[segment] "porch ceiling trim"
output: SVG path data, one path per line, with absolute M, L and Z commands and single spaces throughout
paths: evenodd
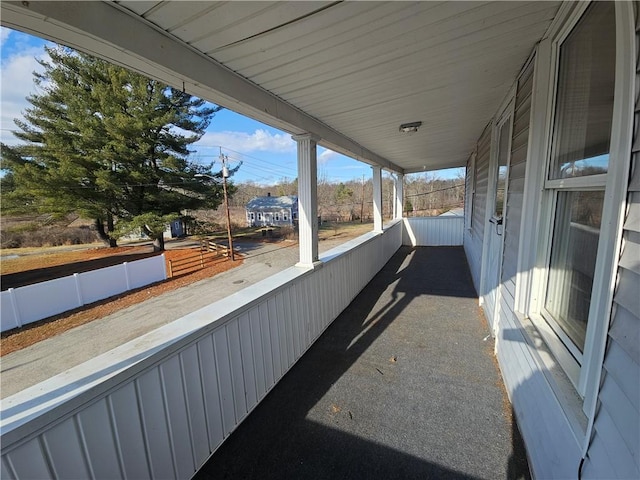
M 178 88 L 183 88 L 192 94 L 293 134 L 311 133 L 321 137 L 319 144 L 363 162 L 397 172 L 405 173 L 402 168 L 385 158 L 365 148 L 351 139 L 241 76 L 150 23 L 113 3 L 61 1 L 43 2 L 35 1 L 29 2 L 1 1 L 1 25 L 19 30 L 29 32 L 127 67 Z

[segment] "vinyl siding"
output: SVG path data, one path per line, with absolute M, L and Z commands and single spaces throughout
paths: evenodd
M 491 141 L 491 123 L 485 129 L 478 141 L 477 148 L 477 155 L 475 163 L 475 192 L 473 200 L 472 223 L 471 229 L 465 231 L 464 246 L 476 291 L 479 291 L 482 259 L 482 246 L 484 234 L 484 228 L 487 196 Z
M 519 78 L 516 93 L 505 222 L 498 327 L 495 350 L 504 381 L 526 446 L 531 468 L 536 478 L 575 478 L 580 458 L 580 447 L 573 434 L 571 426 L 546 376 L 542 371 L 542 361 L 533 341 L 514 312 L 514 303 L 519 243 L 530 125 L 533 84 L 534 62 L 531 62 Z
M 534 62 L 531 61 L 519 79 L 516 94 L 511 147 L 511 156 L 509 170 L 508 188 L 505 215 L 503 254 L 503 260 L 501 276 L 501 299 L 511 313 L 514 308 L 515 285 L 517 268 L 519 239 L 522 217 L 522 211 L 530 120 L 532 94 Z M 504 311 L 501 304 L 500 311 Z
M 577 470 L 581 456 L 580 445 L 576 440 L 570 423 L 561 406 L 541 366 L 542 362 L 537 348 L 524 330 L 520 321 L 515 315 L 507 311 L 503 297 L 501 305 L 499 332 L 496 338 L 496 355 L 513 410 L 526 447 L 533 478 L 546 479 L 565 479 L 576 478 Z
M 640 299 L 638 295 L 640 291 L 640 62 L 636 66 L 635 112 L 631 178 L 628 190 L 628 207 L 624 225 L 622 250 L 618 266 L 617 286 L 614 295 L 614 302 L 605 358 L 602 385 L 599 395 L 599 406 L 594 424 L 594 434 L 584 466 L 583 478 L 601 478 L 603 473 L 610 478 L 640 478 Z M 636 26 L 636 59 L 640 44 L 640 21 L 637 2 L 635 6 Z M 611 471 L 603 471 L 602 463 L 611 467 Z

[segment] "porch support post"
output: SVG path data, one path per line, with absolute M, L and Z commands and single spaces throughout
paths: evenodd
M 403 216 L 403 182 L 404 174 L 397 173 L 395 177 L 394 186 L 394 196 L 395 200 L 394 205 L 394 219 L 401 219 Z
M 318 232 L 317 209 L 317 155 L 316 146 L 319 138 L 311 134 L 294 135 L 292 137 L 297 143 L 298 171 L 299 230 L 299 246 L 300 260 L 297 266 L 313 268 L 320 264 L 318 256 Z
M 373 206 L 374 228 L 374 232 L 383 233 L 382 202 L 382 186 L 381 167 L 377 166 L 372 166 L 373 174 L 372 178 L 373 190 Z

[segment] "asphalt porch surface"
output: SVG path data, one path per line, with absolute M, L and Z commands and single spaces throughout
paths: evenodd
M 202 479 L 506 479 L 529 478 L 526 456 L 494 358 L 488 327 L 480 311 L 463 250 L 459 247 L 402 247 L 379 273 L 217 451 L 195 478 Z

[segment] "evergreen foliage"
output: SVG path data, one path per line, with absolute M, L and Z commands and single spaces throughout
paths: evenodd
M 62 216 L 72 212 L 95 220 L 96 230 L 101 239 L 115 247 L 117 237 L 140 226 L 162 250 L 162 225 L 185 209 L 216 208 L 222 201 L 222 190 L 219 182 L 203 182 L 193 178 L 196 173 L 210 174 L 211 165 L 199 165 L 189 161 L 190 146 L 201 138 L 215 113 L 220 109 L 186 93 L 104 61 L 65 47 L 46 48 L 51 61 L 40 61 L 44 73 L 34 73 L 38 93 L 26 98 L 31 105 L 24 113 L 24 120 L 14 120 L 18 128 L 14 134 L 23 144 L 13 147 L 2 145 L 3 193 L 3 212 L 44 212 Z

